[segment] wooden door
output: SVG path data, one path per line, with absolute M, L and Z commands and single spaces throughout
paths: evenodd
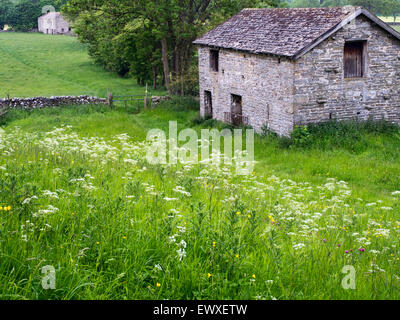
M 344 57 L 344 74 L 345 78 L 358 78 L 363 77 L 364 73 L 364 42 L 350 42 L 345 44 Z

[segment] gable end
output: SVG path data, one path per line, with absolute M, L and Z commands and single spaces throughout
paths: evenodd
M 387 24 L 367 10 L 362 8 L 356 11 L 347 17 L 340 23 L 335 27 L 330 30 L 319 38 L 314 41 L 307 46 L 302 49 L 292 57 L 293 60 L 297 60 L 317 46 L 331 36 L 337 32 L 350 22 L 354 20 L 361 15 L 366 17 L 373 22 L 400 41 L 400 33 L 399 33 Z

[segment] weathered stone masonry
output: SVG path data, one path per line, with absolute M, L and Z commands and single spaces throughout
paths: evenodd
M 44 97 L 24 98 L 20 98 L 0 99 L 0 109 L 7 107 L 11 108 L 30 109 L 39 109 L 47 107 L 51 107 L 67 105 L 76 105 L 99 104 L 107 104 L 107 99 L 84 95 L 80 96 L 66 96 Z
M 43 97 L 21 98 L 6 98 L 0 99 L 0 114 L 2 109 L 9 108 L 24 109 L 22 110 L 33 109 L 40 109 L 48 107 L 89 105 L 89 104 L 96 105 L 106 105 L 110 102 L 105 98 L 101 98 L 93 96 L 82 95 L 80 96 L 63 96 Z M 154 106 L 171 99 L 169 96 L 151 96 L 151 104 Z
M 264 125 L 281 135 L 289 135 L 295 126 L 326 121 L 331 119 L 344 120 L 378 120 L 383 119 L 400 125 L 400 40 L 367 17 L 361 14 L 345 24 L 334 33 L 297 59 L 290 57 L 261 53 L 261 54 L 231 49 L 225 42 L 226 29 L 204 37 L 202 41 L 211 45 L 199 43 L 199 68 L 201 115 L 206 116 L 205 91 L 211 92 L 213 118 L 224 121 L 224 113 L 231 112 L 231 94 L 242 96 L 242 114 L 259 133 Z M 344 51 L 345 43 L 351 41 L 361 41 L 366 42 L 364 76 L 359 78 L 345 78 L 344 65 Z M 213 48 L 219 50 L 219 72 L 212 71 L 210 67 L 210 52 Z M 235 46 L 240 46 L 241 41 L 236 39 Z M 226 48 L 217 47 L 220 41 Z
M 50 12 L 38 18 L 38 30 L 43 33 L 55 35 L 60 34 L 72 35 L 72 30 L 69 24 L 59 12 Z
M 210 71 L 209 51 L 208 47 L 199 47 L 200 94 L 201 114 L 205 116 L 204 101 L 204 91 L 211 91 L 213 100 L 213 117 L 218 120 L 224 121 L 224 112 L 231 112 L 231 94 L 242 96 L 243 116 L 248 117 L 250 123 L 258 132 L 267 123 L 271 129 L 281 134 L 288 134 L 293 126 L 293 99 L 293 80 L 294 64 L 287 59 L 283 59 L 279 62 L 277 58 L 265 55 L 257 55 L 229 50 L 220 50 L 219 57 L 219 72 Z
M 347 120 L 351 119 L 364 120 L 371 118 L 375 120 L 381 119 L 400 124 L 400 41 L 380 28 L 364 17 L 358 17 L 353 23 L 349 24 L 301 58 L 295 63 L 294 86 L 294 124 L 298 125 L 329 120 L 330 119 Z M 345 42 L 351 40 L 367 40 L 366 61 L 366 73 L 364 78 L 345 79 L 343 69 L 343 50 Z

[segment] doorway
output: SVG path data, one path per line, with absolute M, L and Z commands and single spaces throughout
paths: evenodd
M 231 97 L 231 123 L 236 126 L 239 126 L 243 124 L 242 109 L 242 98 L 241 96 L 232 94 Z
M 209 91 L 205 91 L 204 93 L 204 97 L 205 113 L 205 118 L 212 118 L 213 116 L 212 96 L 212 93 Z

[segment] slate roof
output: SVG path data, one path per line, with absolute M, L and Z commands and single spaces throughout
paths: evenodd
M 363 14 L 374 20 L 379 19 L 364 9 L 357 7 L 351 7 L 318 8 L 299 8 L 259 9 L 245 9 L 225 22 L 195 41 L 194 44 L 229 49 L 239 50 L 259 54 L 271 54 L 293 58 L 306 48 L 311 46 L 328 33 L 335 31 L 344 24 L 345 20 L 353 19 L 359 15 Z M 379 20 L 379 24 L 390 32 L 398 33 L 392 29 L 388 30 L 386 25 Z

